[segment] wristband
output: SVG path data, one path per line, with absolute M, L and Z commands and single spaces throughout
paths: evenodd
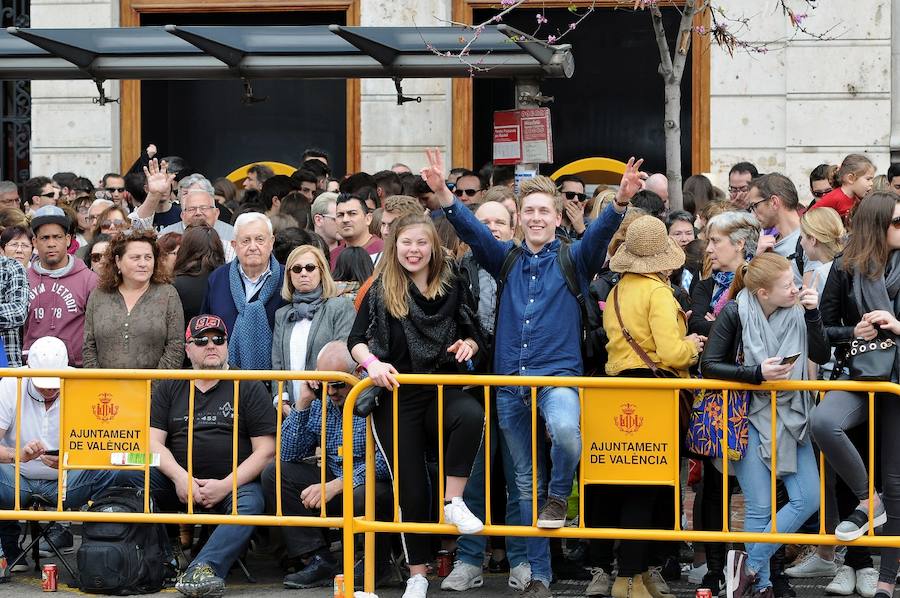
M 367 371 L 369 366 L 376 361 L 380 361 L 378 357 L 373 354 L 369 354 L 371 355 L 361 363 L 360 366 Z

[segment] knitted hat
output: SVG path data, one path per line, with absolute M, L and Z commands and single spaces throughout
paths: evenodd
M 610 261 L 610 269 L 616 272 L 624 273 L 628 272 L 641 274 L 654 273 L 677 269 L 683 265 L 685 260 L 684 252 L 668 234 L 664 223 L 656 217 L 647 215 L 637 219 L 630 224 L 626 232 L 625 240 Z

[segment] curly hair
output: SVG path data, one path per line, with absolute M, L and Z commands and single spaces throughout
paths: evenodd
M 154 260 L 154 269 L 150 283 L 162 284 L 169 283 L 171 279 L 160 259 L 160 251 L 156 241 L 156 232 L 148 230 L 141 230 L 135 231 L 130 229 L 112 236 L 107 250 L 108 260 L 99 278 L 98 287 L 107 292 L 114 292 L 122 284 L 123 279 L 116 260 L 121 259 L 130 244 L 135 242 L 148 243 L 152 249 Z

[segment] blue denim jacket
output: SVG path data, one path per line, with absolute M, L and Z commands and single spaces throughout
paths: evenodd
M 553 240 L 536 253 L 531 252 L 523 241 L 524 254 L 511 268 L 500 301 L 495 330 L 494 372 L 498 374 L 581 376 L 584 371 L 580 349 L 582 329 L 580 308 L 576 299 L 568 289 L 557 262 L 560 240 Z M 452 206 L 445 208 L 445 213 L 461 239 L 470 246 L 478 263 L 497 280 L 504 260 L 514 241 L 497 241 L 488 229 L 456 198 Z M 571 254 L 586 297 L 589 281 L 598 273 L 604 262 L 609 241 L 621 223 L 625 214 L 618 214 L 611 204 L 586 230 L 582 240 L 571 244 Z

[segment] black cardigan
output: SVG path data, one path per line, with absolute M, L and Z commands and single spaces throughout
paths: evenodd
M 853 280 L 852 274 L 843 269 L 842 256 L 834 260 L 821 297 L 820 308 L 827 336 L 832 346 L 849 345 L 854 338 L 854 328 L 862 319 L 862 314 L 852 294 Z
M 705 319 L 705 315 L 711 311 L 710 304 L 715 286 L 715 279 L 711 277 L 697 281 L 692 287 L 691 294 L 691 307 L 692 313 L 688 323 L 688 332 L 692 334 L 698 334 L 704 336 L 709 336 L 713 323 Z
M 763 380 L 761 365 L 749 366 L 735 364 L 742 337 L 742 324 L 739 317 L 737 303 L 730 300 L 720 313 L 713 325 L 706 345 L 701 357 L 701 369 L 703 377 L 708 378 L 731 380 L 753 384 L 760 384 Z M 808 355 L 811 360 L 819 364 L 826 364 L 831 358 L 830 349 L 820 313 L 817 309 L 805 310 L 805 319 L 807 326 Z M 805 367 L 805 364 L 798 364 L 798 367 Z

